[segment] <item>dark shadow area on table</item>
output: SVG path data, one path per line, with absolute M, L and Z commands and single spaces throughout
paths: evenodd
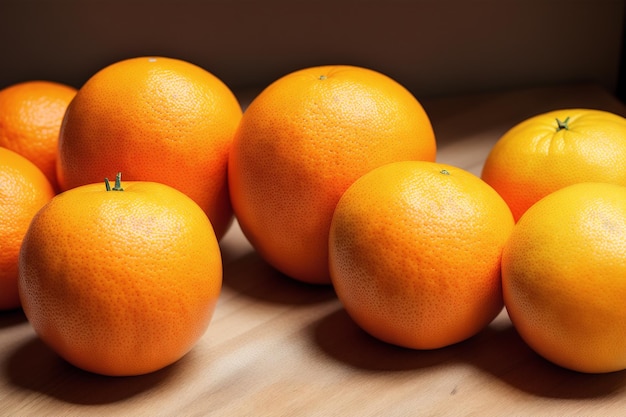
M 588 374 L 569 370 L 556 365 L 543 358 L 533 351 L 523 340 L 511 325 L 504 331 L 495 334 L 488 326 L 487 331 L 479 333 L 472 339 L 473 349 L 464 353 L 460 359 L 484 371 L 488 372 L 510 386 L 530 394 L 546 398 L 563 399 L 585 399 L 609 397 L 618 395 L 622 396 L 626 388 L 626 372 L 618 372 L 606 374 Z
M 255 252 L 251 252 L 234 261 L 224 265 L 224 272 L 223 285 L 252 298 L 273 303 L 291 305 L 314 304 L 335 298 L 335 292 L 331 285 L 317 285 L 304 283 L 291 278 L 281 273 L 266 262 Z
M 314 339 L 318 347 L 326 354 L 332 358 L 352 367 L 369 371 L 404 371 L 435 366 L 448 362 L 460 354 L 461 350 L 459 344 L 440 349 L 428 351 L 418 351 L 397 346 L 383 342 L 373 337 L 360 328 L 352 319 L 342 307 L 320 319 L 313 327 Z
M 626 390 L 626 371 L 604 374 L 587 374 L 571 371 L 552 364 L 535 353 L 527 346 L 511 325 L 491 325 L 470 339 L 447 347 L 431 350 L 416 350 L 404 348 L 385 343 L 371 336 L 357 326 L 344 309 L 340 308 L 322 318 L 313 325 L 313 337 L 316 344 L 326 355 L 349 366 L 367 371 L 391 372 L 415 370 L 458 363 L 466 363 L 492 375 L 507 384 L 521 391 L 534 395 L 547 398 L 568 399 L 602 398 L 623 395 Z
M 13 309 L 15 310 L 4 311 L 0 312 L 0 329 L 9 327 L 21 324 L 27 322 L 27 319 L 22 309 Z
M 236 219 L 233 217 L 232 221 L 223 237 L 219 241 L 220 254 L 224 265 L 234 262 L 244 254 L 254 251 L 241 231 Z
M 186 360 L 187 356 L 175 363 L 161 370 L 149 374 L 129 377 L 110 377 L 87 372 L 75 367 L 64 360 L 51 350 L 38 337 L 33 337 L 19 347 L 8 356 L 2 370 L 9 382 L 19 387 L 46 395 L 68 403 L 88 405 L 105 404 L 124 400 L 159 386 L 179 371 L 182 364 Z

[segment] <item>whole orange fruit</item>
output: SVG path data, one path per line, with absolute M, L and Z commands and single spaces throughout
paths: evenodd
M 575 108 L 551 111 L 528 118 L 507 131 L 492 148 L 484 164 L 481 177 L 501 194 L 510 206 L 516 220 L 534 203 L 544 196 L 565 186 L 580 182 L 606 182 L 626 185 L 626 171 L 620 168 L 626 165 L 626 119 L 621 116 L 601 110 Z
M 33 162 L 46 176 L 53 187 L 58 190 L 56 171 L 56 162 L 58 150 L 58 140 L 60 127 L 67 107 L 77 92 L 75 88 L 64 84 L 48 81 L 33 80 L 15 84 L 0 90 L 0 146 L 13 150 Z
M 429 118 L 416 98 L 400 84 L 383 74 L 366 68 L 347 66 L 322 66 L 302 69 L 286 75 L 272 83 L 257 96 L 246 110 L 235 136 L 229 162 L 229 186 L 235 214 L 246 237 L 266 261 L 288 276 L 305 282 L 323 284 L 331 283 L 328 268 L 328 233 L 333 210 L 341 195 L 353 181 L 372 169 L 389 162 L 415 159 L 434 160 L 436 152 L 435 138 Z
M 405 161 L 385 165 L 366 174 L 349 187 L 338 203 L 332 219 L 329 242 L 329 258 L 332 281 L 338 297 L 348 313 L 360 327 L 373 336 L 386 342 L 410 348 L 421 349 L 439 348 L 462 341 L 478 333 L 493 320 L 503 307 L 500 267 L 502 249 L 515 224 L 510 209 L 496 191 L 473 174 L 454 166 L 424 161 Z
M 40 208 L 55 196 L 54 190 L 41 170 L 26 158 L 6 148 L 0 147 L 0 310 L 14 309 L 20 306 L 18 291 L 18 256 L 21 244 L 32 218 Z
M 117 62 L 98 71 L 81 87 L 68 109 L 61 129 L 59 143 L 58 178 L 63 190 L 90 183 L 101 182 L 104 177 L 113 177 L 118 170 L 124 172 L 125 179 L 161 182 L 176 188 L 189 196 L 204 209 L 213 224 L 218 239 L 224 234 L 232 220 L 232 210 L 229 199 L 227 181 L 227 160 L 232 138 L 242 114 L 241 106 L 229 88 L 218 78 L 204 69 L 185 61 L 162 57 L 138 57 Z
M 208 217 L 194 201 L 174 188 L 155 182 L 129 181 L 107 191 L 104 183 L 80 186 L 60 194 L 42 208 L 34 218 L 24 239 L 19 259 L 19 290 L 25 314 L 40 338 L 62 357 L 79 368 L 104 375 L 138 375 L 158 370 L 176 361 L 188 352 L 204 333 L 210 322 L 221 289 L 222 266 L 219 246 Z
M 550 361 L 563 367 L 582 372 L 599 373 L 626 369 L 626 219 L 626 187 L 605 183 L 579 183 L 555 191 L 531 206 L 517 223 L 503 251 L 502 266 L 504 301 L 511 320 L 521 336 L 533 350 Z

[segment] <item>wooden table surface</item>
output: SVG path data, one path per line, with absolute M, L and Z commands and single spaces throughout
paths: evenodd
M 579 374 L 554 366 L 533 353 L 519 338 L 504 311 L 482 333 L 457 345 L 433 351 L 407 350 L 380 342 L 361 331 L 343 310 L 331 288 L 304 285 L 275 272 L 257 256 L 235 223 L 221 243 L 224 260 L 224 287 L 214 318 L 206 334 L 189 354 L 175 364 L 156 373 L 135 377 L 113 378 L 83 372 L 62 361 L 37 338 L 21 311 L 0 313 L 0 416 L 429 416 L 611 416 L 626 415 L 626 371 L 600 375 Z M 422 101 L 434 125 L 439 147 L 438 160 L 459 166 L 478 175 L 488 151 L 503 132 L 518 122 L 537 113 L 564 107 L 584 107 L 608 110 L 626 116 L 626 107 L 600 87 L 584 84 L 520 90 Z

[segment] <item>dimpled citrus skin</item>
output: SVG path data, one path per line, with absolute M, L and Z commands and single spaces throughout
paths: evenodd
M 80 89 L 68 108 L 60 131 L 57 170 L 60 187 L 64 190 L 114 177 L 118 171 L 123 171 L 125 179 L 162 182 L 184 192 L 203 208 L 211 220 L 217 236 L 221 238 L 232 222 L 232 211 L 228 194 L 227 175 L 228 155 L 234 132 L 241 118 L 242 110 L 234 94 L 221 80 L 202 68 L 185 61 L 163 57 L 139 57 L 116 62 L 95 73 Z
M 0 145 L 14 151 L 30 160 L 42 171 L 56 192 L 58 188 L 56 169 L 56 162 L 58 151 L 58 140 L 60 127 L 67 107 L 76 94 L 76 89 L 71 86 L 55 82 L 40 80 L 32 80 L 11 85 L 0 90 Z
M 42 171 L 26 158 L 8 149 L 0 147 L 0 310 L 6 310 L 18 308 L 20 304 L 17 281 L 18 281 L 18 257 L 23 238 L 32 218 L 41 207 L 54 197 L 54 190 Z
M 266 261 L 288 276 L 306 282 L 320 284 L 330 284 L 328 268 L 328 231 L 333 210 L 340 196 L 353 181 L 372 169 L 388 162 L 415 159 L 434 160 L 436 151 L 434 134 L 428 117 L 419 102 L 401 85 L 383 74 L 364 68 L 338 65 L 307 68 L 288 74 L 271 84 L 255 98 L 245 112 L 235 137 L 229 161 L 229 182 L 231 198 L 236 216 L 246 237 Z
M 580 372 L 601 373 L 626 369 L 626 220 L 626 187 L 603 183 L 579 183 L 561 189 L 545 197 L 529 208 L 517 223 L 503 252 L 502 264 L 504 301 L 511 320 L 523 339 L 540 355 L 558 365 Z
M 209 220 L 199 206 L 179 191 L 159 183 L 147 182 L 122 182 L 124 191 L 105 191 L 104 183 L 81 186 L 58 195 L 36 215 L 25 237 L 19 259 L 19 290 L 25 314 L 40 338 L 62 357 L 79 368 L 106 375 L 138 375 L 158 370 L 174 362 L 187 353 L 203 334 L 209 324 L 221 289 L 222 269 L 220 250 Z
M 552 192 L 565 186 L 580 182 L 605 182 L 626 185 L 626 170 L 622 169 L 626 164 L 626 118 L 609 112 L 599 110 L 574 108 L 556 110 L 537 115 L 521 122 L 505 133 L 492 148 L 485 162 L 481 177 L 501 194 L 510 206 L 516 220 L 535 202 Z M 567 128 L 559 128 L 559 121 L 566 124 Z
M 375 337 L 387 342 L 409 348 L 432 349 L 454 344 L 473 336 L 489 324 L 502 309 L 500 262 L 502 249 L 514 225 L 513 217 L 507 205 L 493 189 L 471 173 L 450 165 L 421 161 L 409 161 L 389 164 L 373 170 L 356 181 L 341 198 L 335 210 L 330 229 L 330 266 L 332 281 L 338 297 L 348 313 L 360 327 Z

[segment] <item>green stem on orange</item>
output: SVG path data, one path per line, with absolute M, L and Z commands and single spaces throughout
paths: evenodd
M 440 172 L 442 174 L 446 175 L 450 175 L 450 172 L 447 170 L 446 169 L 442 169 Z
M 113 188 L 111 188 L 108 178 L 104 178 L 105 183 L 106 191 L 121 191 L 125 190 L 121 187 L 121 172 L 118 172 L 116 176 L 115 183 Z
M 563 129 L 568 130 L 569 130 L 569 126 L 568 125 L 570 117 L 569 116 L 563 121 L 561 121 L 557 118 L 556 117 L 557 125 L 556 131 L 559 131 Z

